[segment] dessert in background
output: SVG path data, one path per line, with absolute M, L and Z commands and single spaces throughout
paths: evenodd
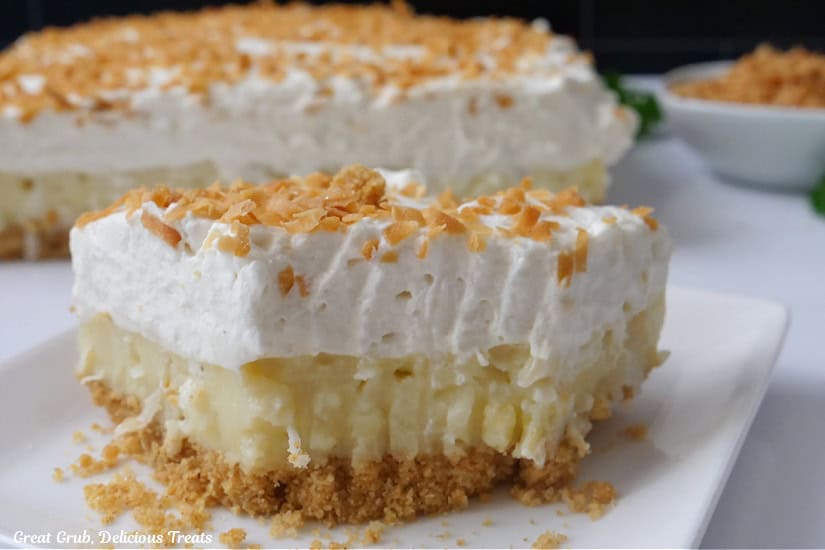
M 767 44 L 762 44 L 753 52 L 742 57 L 722 77 L 674 84 L 670 89 L 680 96 L 709 100 L 791 107 L 814 108 L 825 108 L 825 54 L 810 51 L 798 46 L 787 51 L 781 51 Z
M 65 29 L 50 29 L 26 35 L 0 55 L 0 202 L 0 257 L 36 257 L 64 255 L 68 228 L 82 211 L 104 207 L 134 185 L 164 183 L 190 188 L 219 179 L 229 182 L 239 177 L 255 182 L 318 170 L 334 171 L 355 161 L 393 169 L 414 168 L 425 176 L 434 192 L 449 186 L 461 197 L 496 190 L 531 175 L 536 186 L 557 190 L 574 184 L 587 199 L 602 200 L 609 179 L 605 170 L 629 148 L 636 126 L 636 115 L 620 106 L 595 73 L 590 60 L 570 39 L 552 34 L 543 20 L 529 24 L 513 19 L 475 19 L 464 21 L 412 14 L 406 6 L 325 6 L 258 4 L 152 16 L 103 19 Z
M 651 369 L 663 360 L 657 345 L 662 324 L 670 241 L 649 210 L 587 205 L 576 192 L 533 189 L 529 183 L 463 202 L 448 193 L 429 198 L 408 173 L 375 171 L 356 164 L 331 175 L 318 173 L 257 186 L 243 182 L 192 190 L 133 190 L 107 209 L 81 216 L 71 234 L 75 308 L 81 321 L 77 375 L 118 423 L 116 435 L 137 431 L 147 459 L 182 487 L 175 494 L 261 516 L 298 509 L 305 517 L 333 522 L 391 521 L 466 507 L 469 498 L 505 483 L 524 502 L 550 501 L 573 481 L 593 421 L 608 417 L 613 403 L 633 396 Z

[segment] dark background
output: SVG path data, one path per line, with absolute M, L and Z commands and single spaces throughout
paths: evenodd
M 584 48 L 593 51 L 601 69 L 628 72 L 659 72 L 684 63 L 711 59 L 736 57 L 766 40 L 783 47 L 801 44 L 814 49 L 825 50 L 825 0 L 770 0 L 698 1 L 620 0 L 470 1 L 411 0 L 417 12 L 445 14 L 463 17 L 479 15 L 511 15 L 525 18 L 546 17 L 556 31 L 576 37 Z M 66 25 L 98 15 L 113 15 L 169 9 L 192 9 L 203 5 L 225 3 L 213 0 L 84 0 L 68 1 L 46 0 L 0 0 L 0 47 L 7 45 L 22 33 L 49 25 Z

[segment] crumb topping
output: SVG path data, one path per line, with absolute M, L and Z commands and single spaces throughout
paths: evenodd
M 740 58 L 727 73 L 718 78 L 681 83 L 671 86 L 672 91 L 679 95 L 701 99 L 754 104 L 763 104 L 779 106 L 814 108 L 825 108 L 825 53 L 813 52 L 801 47 L 795 47 L 785 51 L 779 50 L 768 44 L 761 44 L 752 52 Z
M 83 108 L 93 111 L 129 110 L 131 93 L 148 88 L 179 89 L 208 98 L 210 86 L 217 83 L 233 84 L 250 75 L 275 81 L 284 79 L 289 69 L 303 70 L 319 81 L 319 100 L 334 93 L 328 79 L 338 76 L 362 80 L 375 91 L 390 84 L 402 92 L 418 84 L 441 77 L 457 75 L 465 79 L 499 79 L 510 74 L 536 70 L 530 62 L 541 57 L 553 37 L 546 29 L 507 17 L 464 20 L 417 15 L 403 2 L 365 6 L 332 5 L 316 7 L 298 3 L 283 5 L 263 1 L 254 5 L 203 9 L 199 11 L 100 19 L 66 28 L 50 28 L 27 35 L 0 55 L 0 110 L 9 106 L 19 111 L 21 120 L 28 121 L 45 109 L 61 111 Z M 512 98 L 496 98 L 502 109 L 512 105 Z M 573 56 L 568 62 L 589 62 L 586 56 Z
M 570 209 L 583 207 L 587 204 L 573 188 L 555 194 L 543 189 L 532 189 L 530 179 L 526 178 L 518 186 L 467 202 L 460 202 L 448 191 L 432 199 L 421 198 L 421 185 L 408 185 L 400 193 L 389 190 L 379 172 L 354 164 L 333 175 L 320 173 L 280 180 L 257 186 L 240 180 L 224 188 L 217 184 L 199 189 L 177 190 L 163 186 L 131 190 L 107 209 L 82 215 L 75 224 L 80 227 L 121 210 L 130 218 L 147 203 L 154 203 L 162 213 L 159 218 L 144 207 L 140 215 L 141 225 L 174 248 L 180 245 L 181 235 L 172 225 L 187 216 L 209 219 L 229 226 L 226 232 L 211 230 L 203 245 L 243 257 L 251 251 L 250 228 L 257 225 L 280 228 L 290 234 L 325 232 L 345 232 L 353 225 L 367 219 L 385 222 L 380 238 L 367 238 L 361 246 L 361 255 L 365 261 L 398 262 L 398 246 L 410 239 L 416 239 L 415 254 L 420 260 L 427 257 L 431 241 L 442 235 L 461 236 L 470 252 L 484 252 L 491 235 L 550 243 L 561 226 L 558 220 L 545 219 L 550 215 L 559 218 L 569 217 Z M 559 285 L 569 286 L 574 274 L 587 272 L 590 235 L 585 227 L 576 227 L 576 237 L 572 248 L 559 252 L 556 278 Z M 296 285 L 302 298 L 310 294 L 310 282 L 289 267 L 277 274 L 281 294 L 286 295 Z M 629 211 L 642 219 L 651 232 L 659 229 L 650 207 L 639 207 Z M 601 218 L 608 225 L 617 223 L 615 216 Z

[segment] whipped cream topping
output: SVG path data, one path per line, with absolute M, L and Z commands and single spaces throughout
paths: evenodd
M 122 210 L 72 230 L 71 247 L 75 274 L 74 305 L 82 321 L 102 312 L 110 315 L 118 326 L 137 333 L 182 356 L 232 369 L 261 358 L 331 354 L 383 358 L 423 354 L 433 357 L 484 357 L 491 348 L 509 343 L 529 345 L 535 365 L 522 371 L 520 383 L 527 384 L 578 350 L 595 335 L 610 330 L 623 342 L 629 317 L 647 308 L 664 289 L 671 246 L 665 228 L 651 229 L 643 218 L 620 207 L 572 207 L 562 216 L 544 213 L 541 218 L 559 223 L 549 242 L 491 234 L 483 251 L 471 252 L 462 236 L 443 234 L 431 240 L 426 258 L 417 257 L 421 238 L 410 237 L 391 247 L 382 233 L 391 221 L 366 217 L 342 232 L 289 233 L 277 227 L 251 226 L 249 254 L 241 257 L 206 244 L 210 235 L 231 233 L 230 226 L 190 215 L 171 223 L 182 239 L 174 248 L 141 225 L 141 211 L 129 217 Z M 574 275 L 568 285 L 559 283 L 557 273 L 559 256 L 574 249 L 582 229 L 588 236 L 586 271 Z M 285 294 L 280 274 L 288 270 L 306 285 L 291 285 Z M 380 241 L 370 261 L 362 254 L 365 241 Z M 510 224 L 507 217 L 489 216 L 482 221 L 491 226 Z M 141 207 L 159 219 L 165 214 L 152 202 Z M 428 201 L 403 197 L 406 206 L 425 207 Z M 404 175 L 390 174 L 394 187 L 405 184 Z M 380 260 L 390 250 L 396 253 L 392 262 Z
M 354 162 L 397 169 L 411 167 L 419 169 L 435 189 L 493 175 L 510 184 L 528 174 L 564 172 L 594 161 L 612 164 L 630 147 L 637 122 L 633 113 L 620 107 L 570 39 L 554 35 L 543 53 L 528 51 L 518 58 L 515 70 L 495 75 L 495 53 L 509 46 L 504 35 L 477 54 L 486 76 L 465 79 L 457 68 L 446 75 L 423 79 L 404 89 L 392 82 L 380 86 L 370 79 L 336 74 L 320 79 L 301 66 L 290 67 L 279 81 L 260 74 L 259 65 L 272 51 L 300 52 L 306 56 L 347 55 L 370 62 L 423 56 L 422 47 L 401 44 L 380 49 L 321 42 L 274 42 L 253 36 L 237 37 L 234 49 L 251 57 L 249 72 L 233 83 L 209 82 L 203 95 L 176 84 L 185 67 L 136 67 L 125 76 L 143 84 L 137 89 L 125 88 L 100 91 L 106 102 L 125 105 L 125 109 L 101 109 L 99 99 L 69 92 L 62 100 L 73 108 L 59 111 L 45 110 L 30 120 L 14 102 L 4 105 L 0 119 L 0 170 L 19 174 L 69 171 L 103 173 L 210 163 L 221 180 L 240 178 L 255 181 L 316 170 L 334 170 Z M 21 94 L 43 91 L 43 75 L 27 74 L 20 78 Z

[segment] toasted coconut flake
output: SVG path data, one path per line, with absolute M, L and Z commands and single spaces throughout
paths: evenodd
M 346 225 L 350 225 L 356 223 L 365 217 L 360 213 L 352 213 L 344 215 L 341 219 L 342 223 Z
M 284 224 L 284 228 L 291 234 L 303 233 L 307 233 L 311 232 L 318 227 L 324 215 L 323 209 L 319 208 L 313 208 L 294 215 L 292 220 Z
M 164 223 L 158 218 L 149 213 L 147 210 L 143 210 L 140 220 L 143 226 L 152 233 L 159 237 L 172 247 L 176 247 L 181 240 L 181 236 L 179 232 L 172 227 Z
M 297 284 L 299 291 L 300 297 L 306 297 L 310 295 L 309 285 L 306 280 L 304 276 L 298 274 L 295 278 L 295 283 Z
M 398 252 L 395 250 L 391 250 L 384 253 L 381 257 L 380 261 L 383 263 L 393 263 L 397 262 L 398 258 Z
M 432 225 L 428 226 L 428 230 L 427 235 L 428 238 L 433 238 L 446 231 L 446 224 L 440 224 L 438 225 Z
M 522 180 L 522 184 L 518 186 L 509 188 L 503 191 L 503 196 L 520 204 L 525 202 L 526 198 L 526 188 L 521 186 L 524 182 L 530 180 Z
M 505 94 L 495 94 L 495 100 L 498 105 L 501 109 L 508 109 L 513 106 L 514 100 L 512 96 Z
M 550 199 L 543 203 L 555 214 L 565 214 L 567 209 L 571 207 L 583 207 L 586 205 L 586 201 L 580 196 L 575 188 L 570 188 L 563 190 Z
M 568 287 L 572 278 L 575 269 L 574 256 L 572 252 L 561 252 L 558 257 L 557 270 L 557 281 L 560 286 Z
M 650 215 L 653 213 L 653 208 L 644 206 L 639 207 L 635 208 L 630 212 L 640 217 L 641 217 L 650 230 L 655 231 L 658 229 L 658 221 Z
M 432 235 L 434 229 L 443 226 L 443 230 L 450 234 L 462 234 L 466 231 L 466 227 L 457 219 L 444 212 L 429 206 L 424 212 L 424 216 L 428 223 L 428 227 L 430 228 L 430 234 Z
M 616 224 L 618 220 L 617 217 L 613 216 L 607 216 L 601 219 L 606 224 L 611 225 Z
M 295 275 L 292 267 L 293 266 L 289 265 L 278 273 L 278 282 L 281 294 L 285 297 L 293 287 L 295 283 Z
M 473 225 L 477 223 L 479 219 L 479 214 L 476 209 L 471 207 L 461 209 L 458 213 L 458 217 L 461 222 L 467 225 Z
M 414 182 L 410 182 L 401 189 L 400 194 L 405 197 L 418 199 L 423 198 L 426 194 L 426 188 L 422 185 L 418 183 Z
M 397 221 L 410 221 L 415 222 L 419 225 L 425 225 L 425 220 L 421 210 L 415 208 L 395 206 L 392 206 L 392 218 Z
M 252 199 L 245 199 L 230 206 L 225 213 L 221 216 L 220 221 L 227 223 L 245 218 L 251 212 L 256 209 L 257 205 Z M 250 218 L 246 218 L 245 223 L 254 223 L 254 221 L 246 221 Z
M 439 208 L 446 210 L 450 210 L 458 208 L 458 202 L 454 195 L 450 189 L 446 189 L 446 190 L 439 194 L 436 198 L 435 202 Z
M 92 222 L 106 217 L 117 211 L 119 209 L 126 203 L 130 196 L 129 193 L 123 196 L 110 206 L 102 210 L 86 212 L 79 216 L 75 223 L 75 226 L 81 228 Z
M 317 227 L 323 231 L 335 232 L 344 229 L 345 225 L 340 218 L 333 217 L 328 217 L 321 219 Z
M 424 238 L 421 242 L 418 249 L 416 253 L 417 258 L 421 259 L 425 259 L 427 257 L 430 243 L 429 238 Z
M 496 211 L 500 214 L 507 215 L 513 215 L 518 214 L 521 210 L 522 203 L 519 201 L 509 197 L 504 197 L 500 202 Z
M 522 236 L 529 236 L 531 232 L 539 220 L 541 213 L 538 208 L 531 206 L 526 206 L 517 217 L 512 229 L 518 234 Z
M 412 221 L 399 221 L 387 226 L 383 232 L 385 238 L 390 245 L 395 245 L 412 235 L 420 228 L 418 222 Z
M 467 111 L 470 116 L 474 116 L 478 114 L 478 97 L 472 97 L 468 102 Z
M 230 228 L 231 234 L 222 235 L 217 240 L 217 247 L 220 251 L 230 253 L 240 257 L 245 257 L 249 252 L 251 247 L 250 238 L 250 231 L 249 227 L 236 220 L 231 223 Z
M 550 241 L 552 237 L 552 232 L 560 228 L 560 226 L 557 222 L 545 220 L 541 220 L 535 224 L 530 231 L 528 236 L 534 240 L 543 242 Z
M 371 239 L 366 241 L 362 247 L 361 252 L 364 257 L 368 261 L 372 259 L 374 253 L 377 249 L 379 245 L 379 239 Z
M 335 175 L 330 183 L 330 187 L 348 188 L 353 190 L 358 201 L 364 204 L 378 205 L 379 201 L 384 197 L 385 191 L 385 180 L 378 172 L 369 169 L 361 165 L 356 164 L 344 168 Z
M 468 236 L 467 242 L 468 248 L 471 252 L 483 252 L 486 248 L 486 240 L 483 235 L 477 232 L 471 232 Z
M 587 271 L 588 248 L 589 236 L 588 232 L 582 228 L 577 228 L 577 235 L 575 247 L 575 273 L 582 273 Z

